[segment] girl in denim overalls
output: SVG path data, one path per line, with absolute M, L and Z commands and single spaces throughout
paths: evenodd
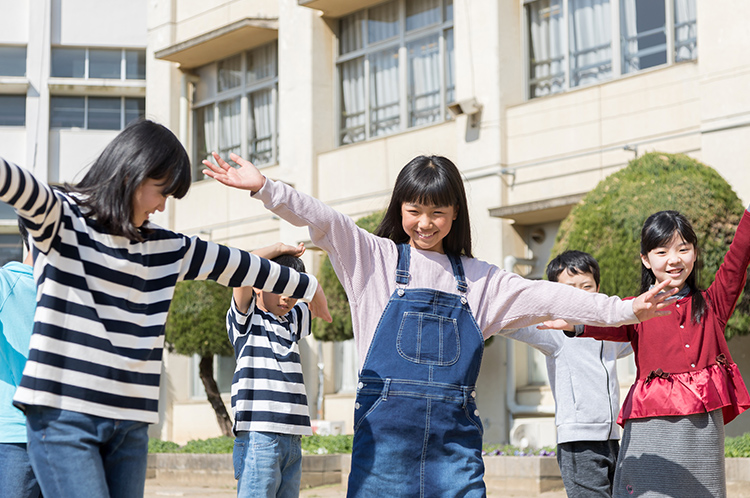
M 468 207 L 461 174 L 451 160 L 437 156 L 415 158 L 400 171 L 385 217 L 374 235 L 356 226 L 352 219 L 281 182 L 268 181 L 252 164 L 235 155 L 229 157 L 241 167 L 235 169 L 214 153 L 218 166 L 206 160 L 204 173 L 225 184 L 250 191 L 277 215 L 297 226 L 309 226 L 312 242 L 326 251 L 350 301 L 356 346 L 361 362 L 354 421 L 355 434 L 348 494 L 353 497 L 444 496 L 480 497 L 485 495 L 481 452 L 482 426 L 476 404 L 476 383 L 486 338 L 503 329 L 514 329 L 555 318 L 565 318 L 586 323 L 634 323 L 660 314 L 662 296 L 655 297 L 661 286 L 637 298 L 635 304 L 551 282 L 528 280 L 472 257 Z

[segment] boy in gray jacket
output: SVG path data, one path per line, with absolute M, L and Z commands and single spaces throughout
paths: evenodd
M 611 497 L 616 461 L 619 450 L 620 430 L 616 423 L 619 406 L 619 384 L 616 371 L 616 360 L 633 352 L 630 343 L 618 343 L 585 338 L 572 339 L 560 330 L 538 330 L 535 325 L 503 335 L 529 344 L 545 355 L 549 380 L 556 405 L 555 418 L 557 429 L 557 458 L 567 495 L 572 498 L 591 497 Z M 597 261 L 589 254 L 581 251 L 565 251 L 551 261 L 547 267 L 548 280 L 573 286 L 593 293 L 599 291 L 600 271 Z

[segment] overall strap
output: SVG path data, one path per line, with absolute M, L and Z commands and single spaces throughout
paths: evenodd
M 396 271 L 396 283 L 400 285 L 407 285 L 409 280 L 410 254 L 411 246 L 405 243 L 397 245 L 399 253 L 398 263 Z
M 451 263 L 453 270 L 454 276 L 457 282 L 457 289 L 459 293 L 463 294 L 467 292 L 468 288 L 465 278 L 463 267 L 460 256 L 449 253 L 445 254 L 447 255 Z

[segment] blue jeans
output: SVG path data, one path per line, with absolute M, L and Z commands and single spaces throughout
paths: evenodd
M 29 406 L 26 413 L 29 456 L 44 496 L 58 498 L 133 498 L 142 497 L 144 493 L 147 460 L 148 442 L 147 424 L 142 422 L 113 420 L 71 411 L 39 406 Z
M 41 496 L 39 485 L 34 475 L 29 459 L 25 443 L 0 443 L 0 489 L 3 497 L 8 498 L 37 498 Z
M 237 482 L 237 498 L 254 498 L 263 497 L 294 498 L 299 497 L 301 477 L 301 436 L 262 432 L 247 431 L 238 432 L 234 444 L 233 459 L 235 475 Z

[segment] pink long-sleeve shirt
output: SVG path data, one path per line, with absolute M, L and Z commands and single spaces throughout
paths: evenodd
M 264 202 L 265 207 L 295 226 L 308 226 L 312 242 L 327 252 L 334 269 L 346 292 L 351 309 L 354 336 L 361 369 L 379 320 L 392 294 L 396 289 L 395 275 L 398 259 L 397 245 L 392 241 L 372 234 L 358 227 L 352 219 L 310 196 L 299 192 L 286 184 L 267 179 L 263 187 L 254 196 Z M 516 329 L 551 319 L 564 319 L 570 323 L 610 326 L 638 323 L 630 302 L 625 302 L 616 297 L 590 293 L 559 283 L 529 280 L 479 259 L 462 257 L 468 288 L 466 296 L 476 321 L 485 339 L 504 329 Z M 428 288 L 456 294 L 456 284 L 449 258 L 444 254 L 411 248 L 411 255 L 409 288 Z

